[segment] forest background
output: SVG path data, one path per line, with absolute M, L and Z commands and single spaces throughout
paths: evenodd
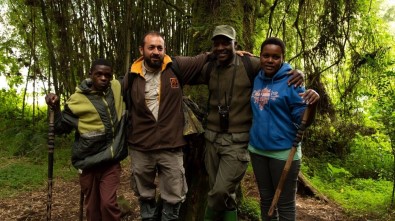
M 86 77 L 91 61 L 98 57 L 107 57 L 114 65 L 114 73 L 118 76 L 123 76 L 133 60 L 139 57 L 138 47 L 142 35 L 151 29 L 161 31 L 166 37 L 167 55 L 194 55 L 210 50 L 210 36 L 215 25 L 224 24 L 232 25 L 237 31 L 239 49 L 259 54 L 259 46 L 266 37 L 275 36 L 282 38 L 287 45 L 286 60 L 294 67 L 303 71 L 306 78 L 306 87 L 315 89 L 322 96 L 315 123 L 306 131 L 303 146 L 304 155 L 302 173 L 320 193 L 339 204 L 350 214 L 368 219 L 394 220 L 394 197 L 395 103 L 395 8 L 392 1 L 369 0 L 163 0 L 8 0 L 0 0 L 0 74 L 3 88 L 0 92 L 0 184 L 0 199 L 15 196 L 20 191 L 30 191 L 43 185 L 46 179 L 47 109 L 43 102 L 43 95 L 51 91 L 61 95 L 63 101 L 72 93 L 79 82 Z M 56 145 L 55 173 L 63 179 L 75 178 L 75 171 L 70 170 L 69 147 L 73 136 L 57 137 Z M 205 107 L 207 95 L 206 87 L 186 87 L 184 92 Z

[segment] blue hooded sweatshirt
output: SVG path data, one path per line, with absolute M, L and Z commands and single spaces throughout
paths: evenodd
M 265 76 L 263 69 L 259 72 L 254 81 L 253 90 L 251 96 L 251 104 L 253 115 L 253 121 L 250 133 L 250 145 L 259 150 L 285 150 L 291 148 L 296 135 L 298 126 L 301 121 L 303 112 L 307 106 L 303 101 L 303 99 L 298 95 L 306 90 L 301 87 L 288 86 L 288 80 L 289 76 L 287 73 L 293 68 L 287 63 L 283 63 L 281 67 L 275 75 L 271 78 Z

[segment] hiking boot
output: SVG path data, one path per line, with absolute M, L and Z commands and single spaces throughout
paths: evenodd
M 163 207 L 161 221 L 177 221 L 179 217 L 179 212 L 181 205 L 181 203 L 174 204 L 166 203 L 168 202 L 163 202 Z
M 212 208 L 208 207 L 206 207 L 204 219 L 204 221 L 219 221 L 223 220 L 221 218 L 221 212 L 213 210 Z
M 139 200 L 140 206 L 140 212 L 142 220 L 143 221 L 156 221 L 158 218 L 158 211 L 157 207 L 156 202 L 155 200 Z
M 237 221 L 238 219 L 237 214 L 237 210 L 233 210 L 231 211 L 226 211 L 222 214 L 224 214 L 223 221 Z

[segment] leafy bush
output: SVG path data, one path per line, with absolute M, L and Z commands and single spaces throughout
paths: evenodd
M 392 182 L 379 179 L 380 180 L 355 178 L 349 170 L 340 166 L 342 161 L 338 159 L 330 159 L 327 154 L 325 159 L 329 161 L 324 163 L 318 158 L 305 159 L 302 165 L 302 171 L 309 179 L 317 190 L 337 203 L 338 203 L 351 214 L 357 214 L 364 218 L 369 217 L 375 220 L 390 220 L 383 216 L 388 216 L 387 212 L 391 203 Z M 358 167 L 359 164 L 355 164 L 354 167 Z M 358 216 L 355 220 L 359 220 Z
M 351 147 L 350 153 L 347 156 L 344 163 L 344 167 L 352 173 L 354 177 L 361 178 L 384 179 L 388 180 L 392 180 L 393 172 L 393 156 L 391 152 L 390 142 L 386 136 L 378 134 L 376 134 L 373 136 L 363 136 L 359 134 L 352 140 Z
M 6 119 L 16 119 L 20 118 L 21 109 L 18 106 L 22 101 L 18 95 L 15 89 L 13 90 L 9 90 L 1 89 L 0 92 L 0 112 L 2 113 L 2 117 Z
M 304 154 L 309 157 L 321 157 L 322 154 L 331 153 L 338 157 L 342 158 L 346 157 L 350 150 L 351 142 L 355 136 L 357 132 L 364 135 L 370 135 L 375 133 L 375 129 L 365 126 L 361 125 L 358 120 L 354 121 L 359 123 L 354 123 L 352 120 L 348 121 L 332 119 L 326 116 L 320 116 L 312 126 L 306 130 L 303 141 L 302 145 L 304 150 Z

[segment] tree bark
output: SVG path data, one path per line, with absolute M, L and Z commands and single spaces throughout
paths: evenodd
M 57 68 L 56 67 L 56 61 L 53 43 L 52 42 L 52 35 L 48 20 L 46 7 L 47 7 L 44 1 L 45 0 L 41 0 L 40 3 L 42 14 L 45 30 L 46 41 L 48 49 L 49 55 L 50 66 L 52 70 L 52 75 L 53 83 L 56 95 L 57 94 L 59 94 L 58 79 L 56 72 Z M 49 82 L 48 88 L 50 91 L 50 84 Z M 49 75 L 48 79 L 51 79 L 50 74 Z
M 199 135 L 190 139 L 188 147 L 184 151 L 185 156 L 184 159 L 184 165 L 186 173 L 188 188 L 189 189 L 187 194 L 186 201 L 182 205 L 180 212 L 180 220 L 196 221 L 203 220 L 205 211 L 208 189 L 209 191 L 208 182 L 208 177 L 204 165 L 204 153 L 205 147 L 204 143 L 205 141 L 203 135 Z

